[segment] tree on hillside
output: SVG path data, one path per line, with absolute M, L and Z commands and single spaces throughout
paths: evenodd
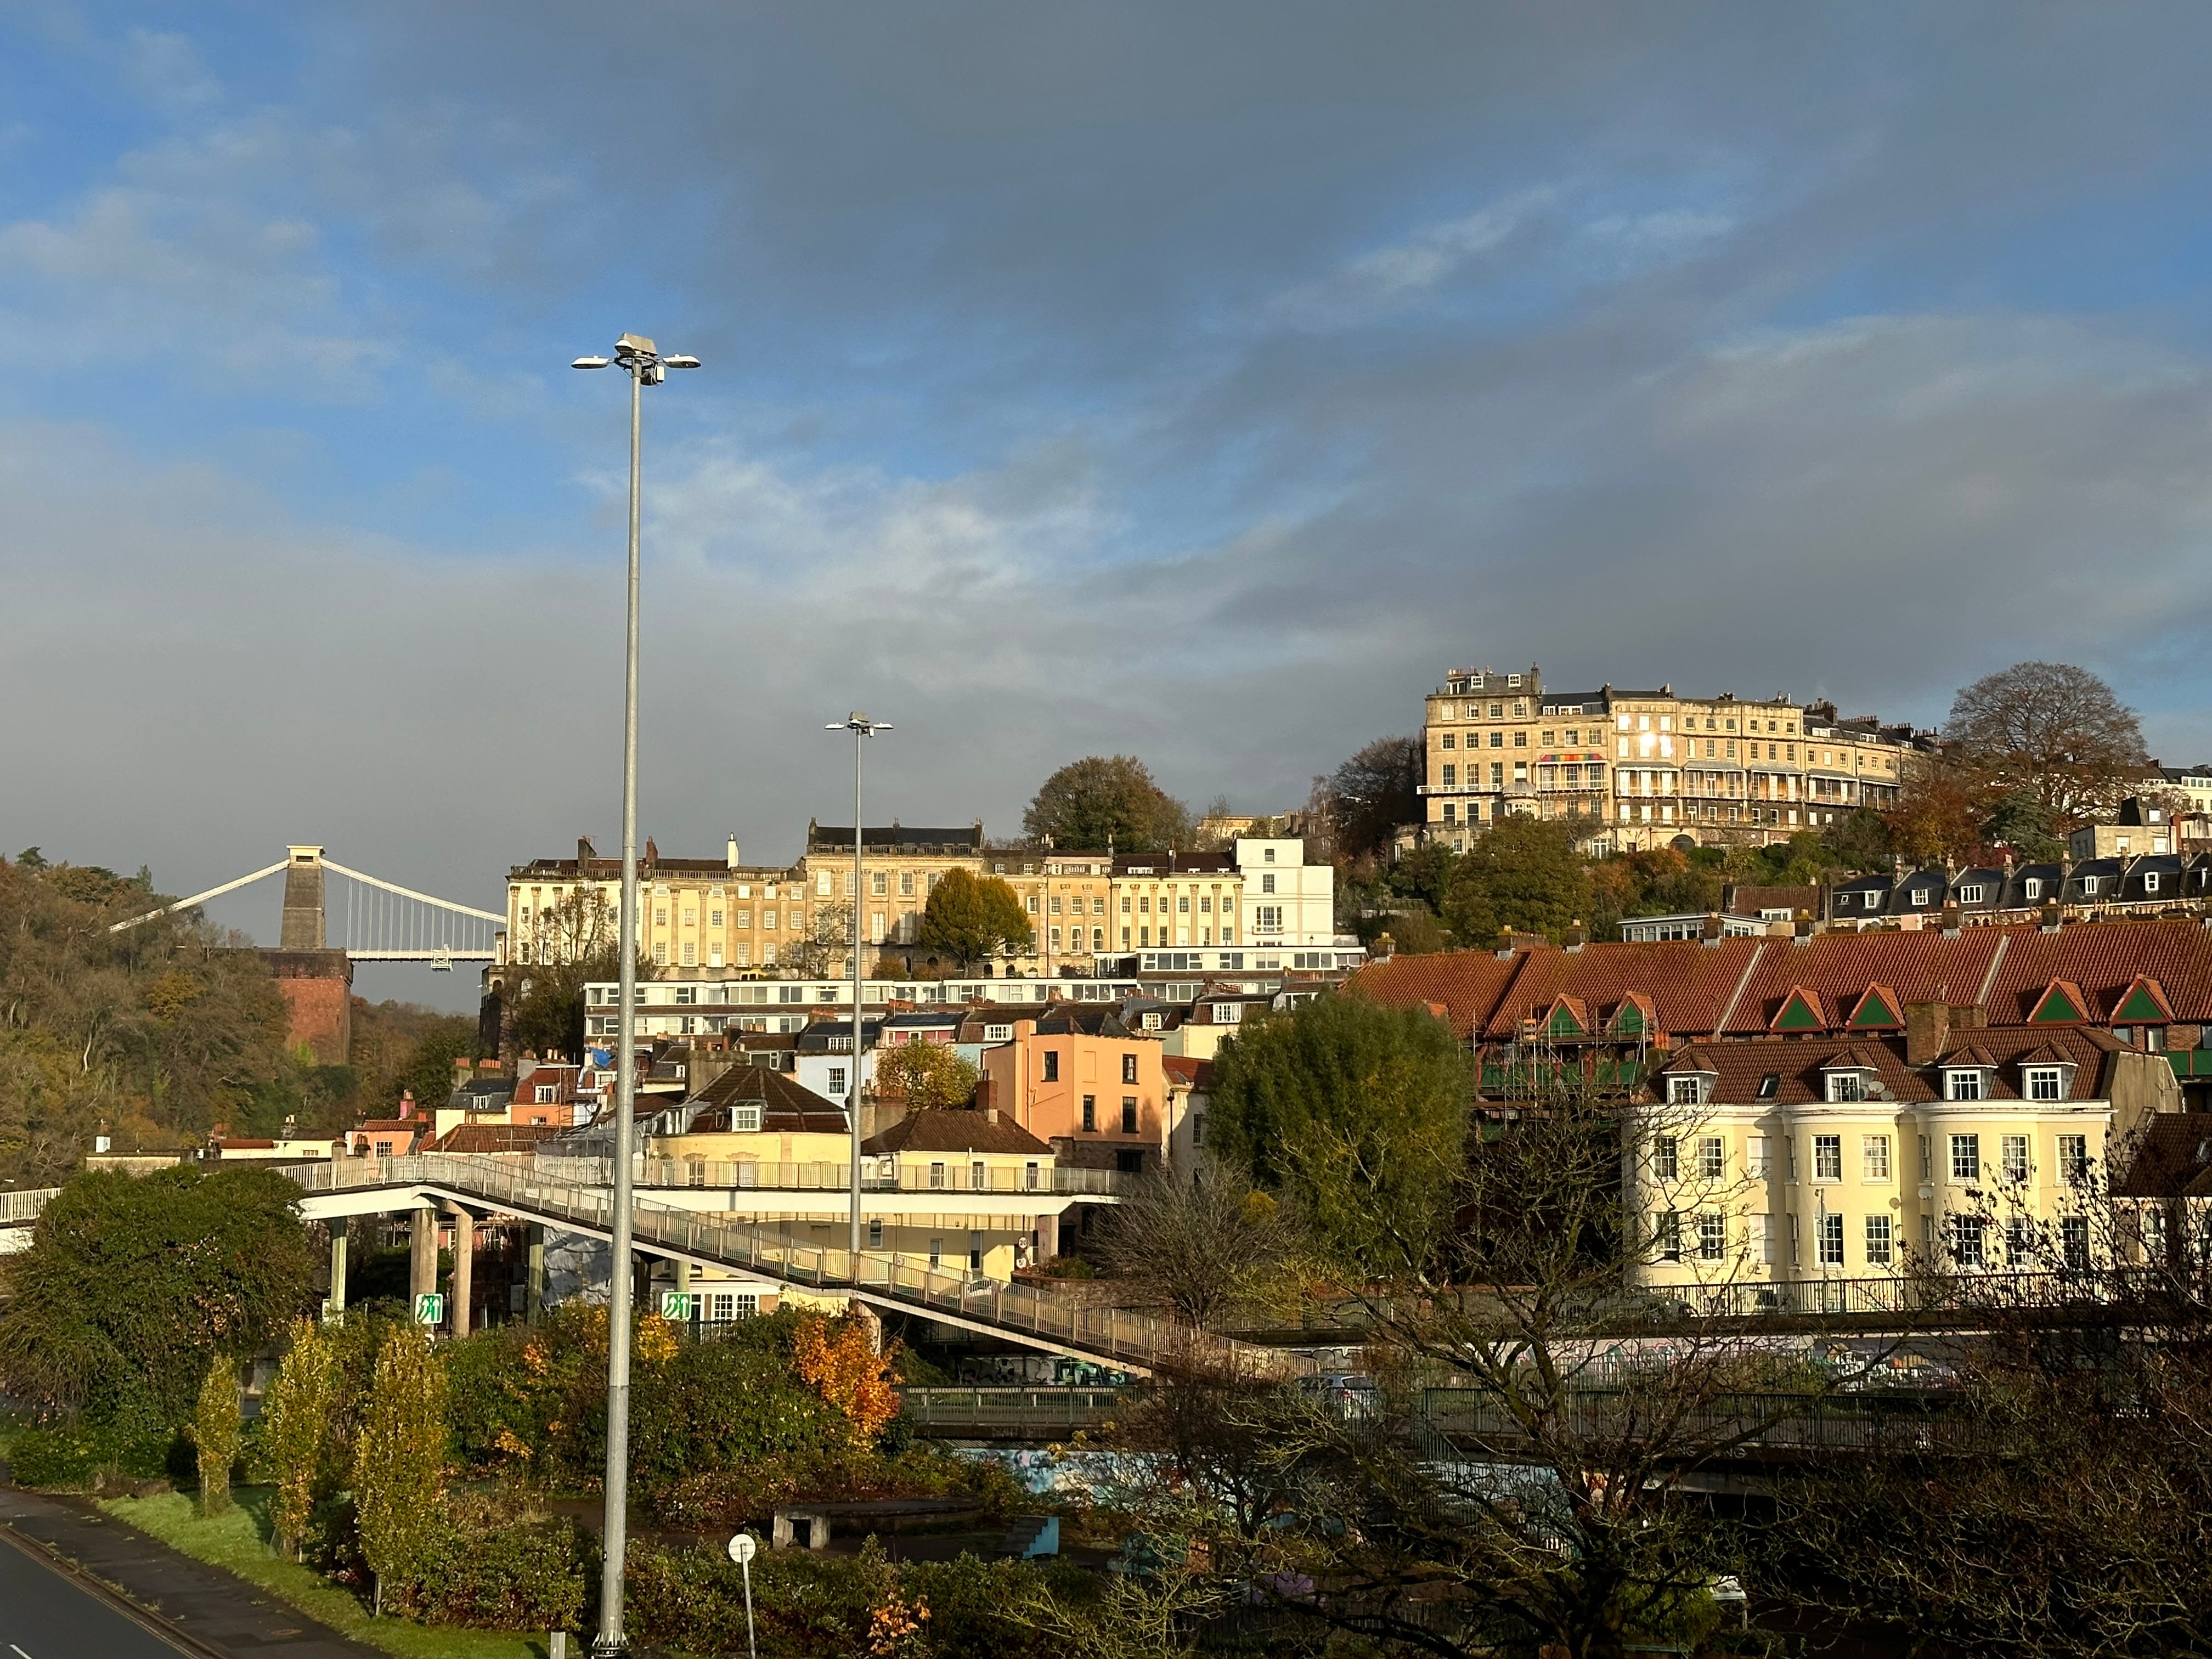
M 1984 775 L 1957 765 L 1938 765 L 1905 786 L 1895 804 L 1882 812 L 1893 852 L 1911 865 L 1970 863 L 1983 848 L 1984 826 L 1993 807 L 1992 789 Z
M 1471 841 L 1468 852 L 1456 861 L 1441 908 L 1443 919 L 1465 946 L 1486 947 L 1506 928 L 1541 933 L 1558 942 L 1572 922 L 1591 916 L 1594 896 L 1589 864 L 1576 849 L 1578 830 L 1574 823 L 1510 815 Z
M 876 1090 L 880 1098 L 901 1101 L 914 1110 L 958 1108 L 974 1100 L 981 1074 L 977 1067 L 948 1044 L 912 1042 L 878 1051 L 875 1072 Z
M 1396 1261 L 1413 1237 L 1437 1230 L 1464 1158 L 1470 1090 L 1465 1054 L 1448 1027 L 1423 1010 L 1391 1008 L 1349 995 L 1318 999 L 1245 1027 L 1218 1051 L 1208 1126 L 1209 1150 L 1290 1203 L 1349 1251 Z M 1356 1195 L 1347 1195 L 1343 1172 L 1358 1171 L 1364 1183 Z
M 1841 816 L 1821 831 L 1822 842 L 1838 866 L 1858 873 L 1888 868 L 1895 846 L 1887 822 L 1877 809 L 1863 806 Z
M 2137 717 L 2099 676 L 2073 665 L 2026 661 L 1984 677 L 1958 691 L 1942 733 L 1959 755 L 2003 790 L 2023 789 L 2053 815 L 2062 830 L 2106 811 L 2131 788 L 2148 761 Z
M 86 1407 L 100 1414 L 143 1412 L 173 1425 L 189 1413 L 212 1356 L 251 1354 L 313 1304 L 316 1254 L 297 1215 L 298 1186 L 266 1169 L 177 1166 L 142 1176 L 97 1170 L 78 1175 L 45 1207 L 27 1249 L 8 1260 L 9 1300 L 0 1306 L 0 1390 L 47 1408 Z
M 915 938 L 919 946 L 954 957 L 964 970 L 973 963 L 1006 950 L 1026 951 L 1033 939 L 1033 929 L 1019 897 L 1007 882 L 995 875 L 979 878 L 966 871 L 956 868 L 944 873 L 930 893 Z
M 1589 918 L 1596 937 L 1612 937 L 1612 928 L 1622 919 L 1637 916 L 1707 913 L 1719 908 L 1723 884 L 1717 858 L 1695 858 L 1669 846 L 1658 848 L 1623 852 L 1596 862 L 1591 866 L 1592 911 Z
M 1422 741 L 1418 736 L 1395 736 L 1372 740 L 1316 783 L 1316 798 L 1334 828 L 1336 853 L 1344 859 L 1388 855 L 1396 827 L 1420 818 L 1419 787 L 1423 781 L 1424 758 Z
M 1024 830 L 1030 838 L 1063 848 L 1140 853 L 1158 852 L 1194 844 L 1189 811 L 1162 790 L 1144 764 L 1133 756 L 1089 757 L 1061 767 L 1043 782 L 1024 814 Z
M 587 985 L 617 981 L 621 966 L 617 930 L 611 926 L 603 933 L 577 920 L 564 924 L 556 920 L 563 908 L 589 910 L 573 896 L 554 908 L 559 936 L 592 944 L 584 954 L 563 956 L 557 951 L 542 951 L 540 963 L 515 969 L 520 986 L 513 996 L 508 1034 L 517 1050 L 580 1060 L 584 1051 Z M 658 978 L 658 969 L 641 951 L 636 958 L 636 976 L 640 983 Z M 459 1042 L 458 1034 L 447 1034 L 441 1042 Z M 464 1050 L 455 1047 L 447 1056 L 447 1063 Z M 442 1087 L 433 1097 L 443 1101 Z M 444 1086 L 450 1087 L 450 1070 Z M 596 894 L 586 896 L 595 904 Z
M 1994 803 L 1982 828 L 1983 838 L 1990 844 L 2011 848 L 2021 860 L 2029 862 L 2055 862 L 2064 857 L 2065 843 L 2057 833 L 2052 811 L 2025 790 L 2014 790 L 2002 796 Z

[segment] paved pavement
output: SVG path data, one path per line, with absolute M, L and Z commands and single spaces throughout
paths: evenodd
M 0 1526 L 28 1544 L 0 1541 L 0 1659 L 174 1659 L 181 1652 L 204 1659 L 246 1653 L 271 1659 L 387 1659 L 377 1650 L 349 1639 L 224 1570 L 199 1562 L 107 1516 L 86 1500 L 0 1487 Z M 111 1591 L 108 1598 L 45 1558 L 41 1545 L 62 1556 Z M 134 1604 L 155 1615 L 142 1626 L 110 1601 Z

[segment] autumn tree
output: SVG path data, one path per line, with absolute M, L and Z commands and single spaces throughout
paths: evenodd
M 596 890 L 569 895 L 549 908 L 552 917 L 540 938 L 536 963 L 526 958 L 509 973 L 515 984 L 508 1032 L 517 1050 L 580 1060 L 585 1046 L 587 986 L 617 981 L 622 966 L 617 921 Z M 641 951 L 635 965 L 641 983 L 659 976 L 651 959 Z M 433 1097 L 442 1102 L 444 1090 L 437 1090 Z
M 1024 815 L 1024 830 L 1032 839 L 1060 848 L 1145 853 L 1193 845 L 1192 826 L 1188 808 L 1162 790 L 1141 761 L 1132 756 L 1089 757 L 1061 767 L 1043 781 Z
M 979 1069 L 948 1044 L 912 1042 L 878 1051 L 875 1078 L 878 1097 L 902 1102 L 914 1110 L 951 1109 L 963 1106 L 974 1098 L 981 1075 Z
M 264 1399 L 263 1453 L 276 1483 L 271 1519 L 278 1549 L 296 1558 L 301 1553 L 317 1505 L 329 1495 L 332 1486 L 331 1450 L 333 1421 L 337 1411 L 339 1378 L 334 1346 L 321 1327 L 311 1318 L 295 1322 L 289 1346 Z
M 410 1325 L 395 1325 L 384 1338 L 356 1444 L 351 1477 L 362 1553 L 374 1575 L 376 1610 L 381 1613 L 388 1588 L 405 1600 L 434 1559 L 445 1521 L 444 1501 L 449 1456 L 445 1363 L 423 1333 Z
M 1005 951 L 1021 951 L 1030 948 L 1034 933 L 1021 901 L 1009 884 L 999 876 L 979 878 L 957 867 L 943 874 L 929 895 L 915 937 L 918 946 L 954 957 L 964 970 L 974 962 Z
M 1424 779 L 1424 750 L 1419 736 L 1395 736 L 1372 739 L 1330 773 L 1316 780 L 1315 796 L 1334 825 L 1336 853 L 1346 859 L 1387 855 L 1398 826 L 1420 818 L 1419 787 Z
M 1972 862 L 1983 847 L 1984 826 L 1992 808 L 1992 791 L 1984 776 L 1957 765 L 1939 765 L 1905 785 L 1895 804 L 1882 813 L 1893 851 L 1912 865 Z
M 1291 1263 L 1293 1234 L 1285 1224 L 1279 1202 L 1252 1186 L 1234 1166 L 1208 1179 L 1191 1180 L 1177 1175 L 1157 1175 L 1124 1194 L 1103 1235 L 1087 1249 L 1097 1264 L 1144 1301 L 1164 1307 L 1182 1323 L 1202 1330 L 1217 1330 L 1232 1319 L 1294 1303 L 1297 1283 Z
M 1595 897 L 1588 861 L 1577 851 L 1577 826 L 1575 821 L 1551 821 L 1516 815 L 1499 819 L 1472 841 L 1466 854 L 1455 861 L 1441 908 L 1442 919 L 1464 945 L 1486 947 L 1508 928 L 1544 934 L 1558 943 L 1571 923 L 1591 916 Z
M 2063 830 L 2110 810 L 2142 773 L 2148 760 L 2137 717 L 2100 677 L 2073 665 L 2026 661 L 1984 677 L 1958 691 L 1942 733 L 1961 758 L 1984 775 L 2001 791 L 2024 790 L 2050 812 Z
M 902 1410 L 895 1366 L 874 1346 L 866 1322 L 854 1314 L 834 1319 L 811 1315 L 803 1321 L 793 1339 L 793 1364 L 800 1377 L 824 1401 L 844 1414 L 855 1444 L 871 1443 Z
M 213 1516 L 228 1508 L 230 1476 L 243 1440 L 236 1362 L 227 1354 L 218 1354 L 210 1363 L 201 1387 L 188 1430 L 195 1448 L 202 1516 Z

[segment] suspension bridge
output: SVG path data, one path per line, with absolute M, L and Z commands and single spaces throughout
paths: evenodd
M 118 923 L 110 931 L 123 931 L 282 874 L 283 892 L 278 951 L 342 951 L 349 962 L 428 963 L 434 970 L 449 971 L 456 962 L 492 963 L 504 915 L 428 894 L 348 867 L 328 858 L 321 846 L 297 845 L 288 848 L 285 858 L 258 870 Z M 342 884 L 335 911 L 329 902 L 328 881 L 334 877 Z

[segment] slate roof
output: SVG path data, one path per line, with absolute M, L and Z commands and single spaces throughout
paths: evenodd
M 1892 1103 L 1925 1103 L 1943 1099 L 1942 1066 L 1960 1062 L 1949 1054 L 1931 1067 L 1907 1066 L 1903 1039 L 1817 1039 L 1762 1037 L 1696 1043 L 1679 1052 L 1653 1075 L 1699 1072 L 1717 1076 L 1709 1097 L 1720 1103 L 1808 1104 L 1826 1099 L 1825 1071 L 1856 1066 L 1874 1072 Z M 2103 1033 L 2074 1028 L 2063 1032 L 1975 1031 L 1972 1048 L 1992 1071 L 1989 1099 L 2024 1099 L 2021 1073 L 2026 1065 L 2070 1062 L 2077 1066 L 2070 1095 L 2075 1099 L 2106 1099 L 2104 1055 L 2121 1050 Z M 1761 1085 L 1770 1077 L 1777 1079 L 1773 1093 L 1763 1093 Z
M 697 1109 L 684 1133 L 730 1133 L 732 1105 L 743 1102 L 761 1101 L 763 1104 L 763 1133 L 817 1133 L 843 1134 L 846 1131 L 846 1114 L 841 1106 L 799 1085 L 788 1076 L 761 1066 L 738 1066 L 726 1071 L 700 1091 L 690 1103 Z
M 916 1152 L 984 1152 L 1050 1157 L 1052 1147 L 1003 1115 L 994 1122 L 987 1112 L 957 1109 L 931 1109 L 911 1113 L 863 1142 L 862 1152 L 873 1154 Z

